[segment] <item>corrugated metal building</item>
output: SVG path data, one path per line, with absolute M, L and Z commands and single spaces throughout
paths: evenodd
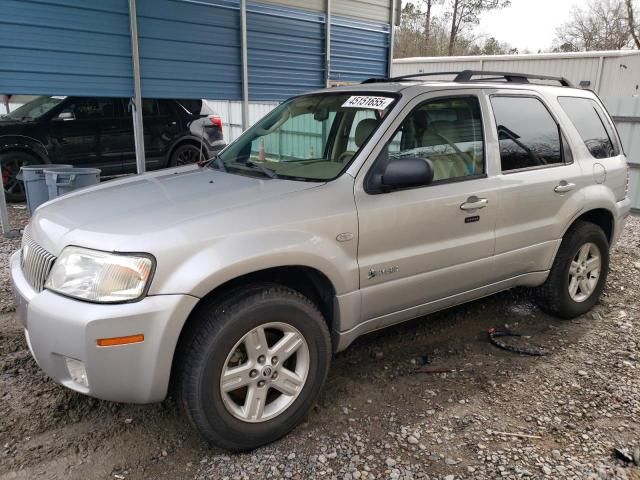
M 393 60 L 392 75 L 396 76 L 408 74 L 463 70 L 467 69 L 485 71 L 504 71 L 545 74 L 565 77 L 575 85 L 594 90 L 602 99 L 615 121 L 631 168 L 631 193 L 634 210 L 640 211 L 640 51 L 603 51 L 553 54 L 501 55 L 488 56 L 403 58 Z
M 387 75 L 390 67 L 392 36 L 397 0 L 127 0 L 103 0 L 96 2 L 81 0 L 0 0 L 0 94 L 38 94 L 134 97 L 136 92 L 135 73 L 139 59 L 140 96 L 150 98 L 201 98 L 217 100 L 220 113 L 227 123 L 234 123 L 229 113 L 239 112 L 244 127 L 278 102 L 292 95 L 326 86 L 332 81 L 358 81 L 366 77 Z M 238 133 L 236 128 L 230 132 L 232 139 Z

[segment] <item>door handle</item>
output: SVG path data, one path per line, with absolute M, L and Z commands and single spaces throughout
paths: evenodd
M 561 181 L 553 190 L 557 193 L 564 193 L 568 192 L 572 190 L 577 186 L 573 183 L 569 183 L 565 181 Z
M 468 198 L 466 202 L 460 205 L 460 210 L 468 211 L 480 209 L 486 207 L 488 204 L 488 198 L 480 198 L 473 196 Z

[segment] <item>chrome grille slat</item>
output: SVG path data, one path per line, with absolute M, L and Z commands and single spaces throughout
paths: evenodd
M 48 275 L 56 259 L 56 257 L 47 251 L 34 241 L 27 228 L 24 232 L 23 237 L 21 255 L 21 264 L 24 275 L 29 284 L 38 292 L 42 291 Z

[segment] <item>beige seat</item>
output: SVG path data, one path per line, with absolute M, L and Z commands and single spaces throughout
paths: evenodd
M 358 149 L 364 144 L 371 134 L 377 127 L 379 123 L 379 120 L 372 118 L 367 118 L 359 121 L 356 127 L 354 137 L 354 143 Z M 348 163 L 352 159 L 356 152 L 347 150 L 340 155 L 339 161 L 343 163 Z

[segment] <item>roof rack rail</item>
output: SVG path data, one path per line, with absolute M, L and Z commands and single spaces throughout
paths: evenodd
M 370 83 L 398 81 L 431 76 L 450 75 L 455 75 L 454 82 L 472 82 L 493 81 L 503 79 L 509 83 L 530 83 L 529 79 L 537 80 L 558 81 L 562 87 L 573 87 L 572 83 L 565 78 L 539 74 L 535 74 L 508 72 L 491 71 L 465 70 L 457 72 L 430 72 L 406 75 L 389 78 L 370 78 L 361 83 Z M 494 77 L 489 79 L 473 78 L 479 76 L 489 76 Z

